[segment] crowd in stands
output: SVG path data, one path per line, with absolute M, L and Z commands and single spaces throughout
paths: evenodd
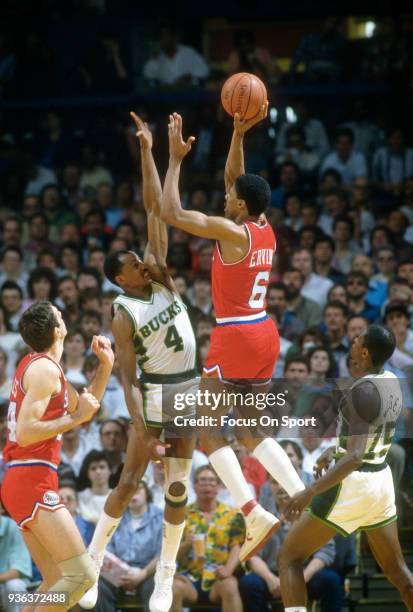
M 394 117 L 369 106 L 370 99 L 358 98 L 350 109 L 345 103 L 326 119 L 303 98 L 291 100 L 292 117 L 283 116 L 257 126 L 246 139 L 246 170 L 264 175 L 271 182 L 271 205 L 267 216 L 277 235 L 277 250 L 267 293 L 268 313 L 275 320 L 281 336 L 281 352 L 274 371 L 274 388 L 289 389 L 283 413 L 299 418 L 311 413 L 319 415 L 320 431 L 302 428 L 273 430 L 306 483 L 313 477 L 313 464 L 335 437 L 335 379 L 348 377 L 348 350 L 352 340 L 372 323 L 384 323 L 396 334 L 397 350 L 385 366 L 404 380 L 404 413 L 389 455 L 402 515 L 413 507 L 407 486 L 413 482 L 412 432 L 413 397 L 408 382 L 413 369 L 413 149 L 410 134 Z M 129 127 L 127 110 L 84 115 L 78 126 L 63 110 L 36 113 L 28 132 L 6 125 L 0 138 L 0 480 L 5 467 L 1 460 L 1 449 L 6 441 L 6 414 L 16 363 L 28 350 L 17 332 L 21 313 L 36 300 L 51 300 L 62 312 L 67 326 L 63 365 L 67 378 L 79 390 L 93 378 L 98 362 L 89 349 L 93 334 L 102 333 L 111 338 L 111 302 L 121 290 L 106 279 L 102 268 L 106 254 L 118 249 L 133 249 L 141 255 L 147 239 L 139 166 L 139 150 Z M 265 611 L 269 598 L 280 596 L 275 558 L 289 525 L 287 523 L 246 567 L 239 568 L 236 554 L 244 536 L 242 518 L 234 509 L 235 503 L 219 482 L 201 449 L 194 451 L 187 524 L 174 586 L 174 612 L 182 610 L 183 602 L 206 601 L 231 611 Z M 97 417 L 92 422 L 63 434 L 62 463 L 59 469 L 61 495 L 87 544 L 107 496 L 120 476 L 130 424 L 116 362 Z M 162 466 L 151 463 L 109 547 L 109 552 L 123 562 L 114 579 L 109 560 L 101 581 L 98 611 L 114 611 L 119 592 L 133 593 L 146 607 L 153 587 L 155 562 L 160 550 L 160 517 L 164 507 Z M 289 74 L 283 74 L 270 52 L 255 45 L 254 34 L 239 31 L 227 61 L 229 74 L 246 69 L 261 75 L 270 84 L 299 78 L 310 83 L 337 82 L 347 74 L 344 60 L 347 41 L 338 19 L 326 19 L 322 31 L 305 37 L 297 47 Z M 181 179 L 184 206 L 210 214 L 222 214 L 224 198 L 223 167 L 230 140 L 231 120 L 217 107 L 183 108 L 186 129 L 198 137 Z M 214 244 L 172 228 L 169 233 L 168 265 L 182 299 L 188 307 L 198 344 L 198 367 L 201 373 L 215 323 L 211 295 L 210 273 Z M 5 96 L 54 95 L 62 91 L 55 77 L 55 59 L 45 40 L 34 32 L 24 40 L 25 58 L 31 60 L 22 68 L 20 55 L 6 35 L 0 35 L 0 92 Z M 126 56 L 112 31 L 102 31 L 86 65 L 69 66 L 66 81 L 72 92 L 124 92 L 132 87 Z M 159 35 L 159 45 L 142 67 L 142 75 L 153 86 L 199 85 L 211 74 L 207 62 L 197 50 L 181 44 L 175 30 L 163 26 Z M 319 599 L 322 612 L 341 610 L 345 575 L 355 564 L 355 539 L 347 541 L 339 536 L 317 552 L 305 568 L 310 597 Z M 371 80 L 406 75 L 407 40 L 397 35 L 394 21 L 383 19 L 366 46 L 359 72 Z M 16 526 L 4 515 L 0 516 L 0 596 L 38 579 Z M 268 510 L 281 513 L 286 501 L 285 493 L 236 440 L 232 442 L 252 491 Z M 157 107 L 140 109 L 154 132 L 154 154 L 162 176 L 166 160 L 166 116 Z M 304 74 L 296 67 L 305 59 Z

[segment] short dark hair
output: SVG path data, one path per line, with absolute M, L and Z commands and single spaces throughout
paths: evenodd
M 34 304 L 27 309 L 23 314 L 19 323 L 19 331 L 25 343 L 36 352 L 43 352 L 51 347 L 54 342 L 54 331 L 56 327 L 59 327 L 59 323 L 53 310 L 51 302 L 42 301 Z
M 356 279 L 361 280 L 366 288 L 368 287 L 368 277 L 361 271 L 354 270 L 349 272 L 345 278 L 345 283 L 347 284 L 349 279 Z
M 88 476 L 88 471 L 92 463 L 104 461 L 108 466 L 110 470 L 110 466 L 108 458 L 104 452 L 93 449 L 88 453 L 84 459 L 80 469 L 78 480 L 78 490 L 80 491 L 92 485 Z
M 199 475 L 204 471 L 209 471 L 213 473 L 216 477 L 217 483 L 221 482 L 220 481 L 219 477 L 215 471 L 211 464 L 205 464 L 200 466 L 195 470 L 195 472 L 193 478 L 194 483 L 198 482 Z
M 307 357 L 301 354 L 297 354 L 286 358 L 284 366 L 284 373 L 287 371 L 291 364 L 296 363 L 304 364 L 308 371 L 310 370 L 310 366 Z
M 279 442 L 280 446 L 285 450 L 286 450 L 287 446 L 292 446 L 294 450 L 300 461 L 301 463 L 303 460 L 303 452 L 301 448 L 297 442 L 293 440 L 288 439 L 284 439 Z
M 381 367 L 392 355 L 396 347 L 396 340 L 392 331 L 386 327 L 379 325 L 370 325 L 361 337 L 363 340 L 363 346 L 368 350 L 373 367 Z
M 238 177 L 235 182 L 235 188 L 238 198 L 245 201 L 249 214 L 254 216 L 258 216 L 266 210 L 270 206 L 271 196 L 271 190 L 267 181 L 259 175 L 251 174 L 247 173 Z
M 13 245 L 9 245 L 11 246 L 6 246 L 1 252 L 0 256 L 0 260 L 2 263 L 7 252 L 12 252 L 17 253 L 21 261 L 23 260 L 23 253 L 20 247 Z
M 79 324 L 81 325 L 85 318 L 92 318 L 96 319 L 99 323 L 101 326 L 102 322 L 102 317 L 101 313 L 93 309 L 89 309 L 82 311 L 78 320 Z
M 56 296 L 56 276 L 50 268 L 44 267 L 39 267 L 32 270 L 29 277 L 27 284 L 28 293 L 30 298 L 34 300 L 34 284 L 43 279 L 46 279 L 50 284 L 49 299 L 54 300 Z
M 284 292 L 284 294 L 287 294 L 287 288 L 284 283 L 283 283 L 280 281 L 276 282 L 273 282 L 268 284 L 267 291 L 267 293 L 271 290 L 273 289 Z
M 336 247 L 335 246 L 335 241 L 329 236 L 325 234 L 324 234 L 314 240 L 313 248 L 313 252 L 319 244 L 328 244 L 334 253 Z
M 349 310 L 347 306 L 343 303 L 337 300 L 328 301 L 324 308 L 324 314 L 326 313 L 327 309 L 332 308 L 340 309 L 344 317 L 347 318 L 349 313 Z
M 333 225 L 333 230 L 335 230 L 338 223 L 346 223 L 350 231 L 350 234 L 353 235 L 354 233 L 354 223 L 351 218 L 345 215 L 340 215 L 334 220 Z
M 79 269 L 78 274 L 78 280 L 80 275 L 84 274 L 85 275 L 93 276 L 96 280 L 98 285 L 99 290 L 100 289 L 102 284 L 102 280 L 101 276 L 99 272 L 96 268 L 89 266 L 84 266 Z
M 104 273 L 108 280 L 119 287 L 119 285 L 116 280 L 116 278 L 121 272 L 123 264 L 121 257 L 128 254 L 128 250 L 118 250 L 109 254 L 106 258 L 104 264 Z
M 336 140 L 343 136 L 349 138 L 352 144 L 354 141 L 354 133 L 352 129 L 344 127 L 337 129 L 336 136 Z
M 6 290 L 15 290 L 19 292 L 20 298 L 21 299 L 23 299 L 23 292 L 21 288 L 16 282 L 12 281 L 5 281 L 2 285 L 0 291 L 2 293 Z

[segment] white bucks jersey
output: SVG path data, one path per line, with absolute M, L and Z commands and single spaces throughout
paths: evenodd
M 152 281 L 152 296 L 147 300 L 130 297 L 123 294 L 118 296 L 113 303 L 114 312 L 121 306 L 129 315 L 134 327 L 134 342 L 137 355 L 137 364 L 144 374 L 168 375 L 187 372 L 195 368 L 196 354 L 196 342 L 190 321 L 184 304 L 178 297 L 162 284 Z
M 374 385 L 379 395 L 380 401 L 380 410 L 376 419 L 369 424 L 368 438 L 363 459 L 363 463 L 378 464 L 383 463 L 390 448 L 395 431 L 396 423 L 402 408 L 402 392 L 399 381 L 395 375 L 387 370 L 382 373 L 377 375 L 368 375 L 356 381 L 349 392 L 350 395 L 357 386 L 368 381 Z M 338 423 L 337 436 L 338 440 L 337 447 L 337 454 L 338 458 L 347 452 L 347 441 L 349 433 L 349 424 L 343 412 L 343 406 L 341 406 L 338 417 Z M 342 401 L 346 404 L 346 397 Z

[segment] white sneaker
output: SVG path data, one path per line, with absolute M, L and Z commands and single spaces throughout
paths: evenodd
M 78 603 L 82 609 L 90 609 L 95 607 L 98 597 L 98 586 L 99 576 L 104 557 L 104 553 L 98 556 L 92 555 L 89 550 L 90 556 L 95 566 L 96 570 L 96 581 L 94 585 L 82 596 Z
M 281 524 L 279 520 L 272 514 L 263 509 L 260 505 L 256 505 L 245 518 L 246 526 L 246 535 L 244 543 L 241 548 L 240 553 L 240 562 L 246 561 L 254 555 L 259 549 L 263 547 L 268 540 L 279 528 Z
M 171 606 L 173 601 L 173 580 L 177 564 L 158 561 L 155 576 L 155 585 L 154 590 L 150 599 L 149 606 L 150 612 L 169 612 Z

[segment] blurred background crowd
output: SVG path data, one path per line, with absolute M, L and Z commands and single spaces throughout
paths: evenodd
M 68 380 L 81 390 L 94 375 L 98 363 L 89 348 L 93 334 L 111 335 L 111 303 L 119 290 L 102 275 L 105 254 L 118 249 L 133 249 L 142 256 L 146 241 L 146 222 L 142 199 L 139 152 L 128 113 L 135 109 L 149 124 L 154 135 L 154 155 L 162 179 L 167 165 L 167 115 L 174 110 L 184 115 L 184 134 L 197 136 L 195 145 L 182 170 L 181 191 L 184 206 L 210 214 L 223 214 L 224 168 L 233 125 L 219 103 L 220 87 L 227 76 L 244 70 L 259 75 L 269 88 L 269 117 L 245 138 L 247 171 L 263 175 L 272 187 L 268 217 L 278 240 L 267 297 L 269 314 L 276 321 L 281 337 L 281 353 L 274 372 L 275 385 L 291 391 L 287 414 L 299 417 L 316 413 L 324 425 L 321 431 L 275 431 L 306 481 L 311 480 L 315 461 L 334 438 L 333 378 L 348 377 L 347 357 L 350 342 L 372 322 L 386 323 L 396 335 L 397 348 L 387 367 L 405 380 L 405 411 L 389 459 L 397 489 L 402 524 L 407 525 L 413 514 L 413 464 L 410 374 L 413 370 L 413 146 L 410 112 L 413 87 L 412 50 L 413 16 L 334 17 L 247 22 L 212 18 L 191 22 L 187 27 L 173 21 L 128 19 L 129 3 L 92 2 L 62 3 L 49 1 L 47 20 L 28 12 L 8 14 L 9 27 L 0 28 L 0 454 L 5 441 L 7 404 L 16 363 L 27 350 L 18 334 L 19 317 L 33 301 L 49 299 L 61 309 L 68 328 L 63 363 Z M 116 363 L 99 413 L 92 423 L 64 434 L 60 475 L 62 494 L 87 542 L 108 494 L 120 475 L 128 433 L 128 415 Z M 196 558 L 188 530 L 181 554 L 182 567 L 209 590 L 235 547 L 243 540 L 233 501 L 219 483 L 201 449 L 195 451 L 188 523 L 206 535 L 208 563 Z M 151 465 L 109 550 L 137 570 L 120 581 L 124 589 L 147 601 L 152 579 L 147 567 L 159 552 L 163 477 L 162 466 Z M 169 233 L 168 265 L 189 312 L 198 343 L 198 367 L 201 372 L 214 323 L 210 278 L 214 244 L 172 228 Z M 341 610 L 345 575 L 358 564 L 357 541 L 338 537 L 317 559 L 306 577 L 323 611 Z M 264 610 L 270 596 L 280 596 L 274 559 L 281 534 L 221 599 L 222 605 L 242 595 L 245 610 Z M 286 496 L 242 446 L 233 443 L 255 495 L 270 509 L 282 509 Z M 231 530 L 226 554 L 202 518 L 211 512 Z M 116 608 L 117 588 L 105 581 L 99 606 L 107 612 Z M 32 573 L 21 552 L 20 578 L 27 581 Z M 0 551 L 6 527 L 0 517 Z M 175 606 L 179 611 L 179 590 L 177 586 Z M 0 586 L 5 571 L 0 562 Z M 79 18 L 70 18 L 74 6 Z M 204 567 L 215 568 L 211 577 Z M 253 602 L 250 593 L 261 593 Z

